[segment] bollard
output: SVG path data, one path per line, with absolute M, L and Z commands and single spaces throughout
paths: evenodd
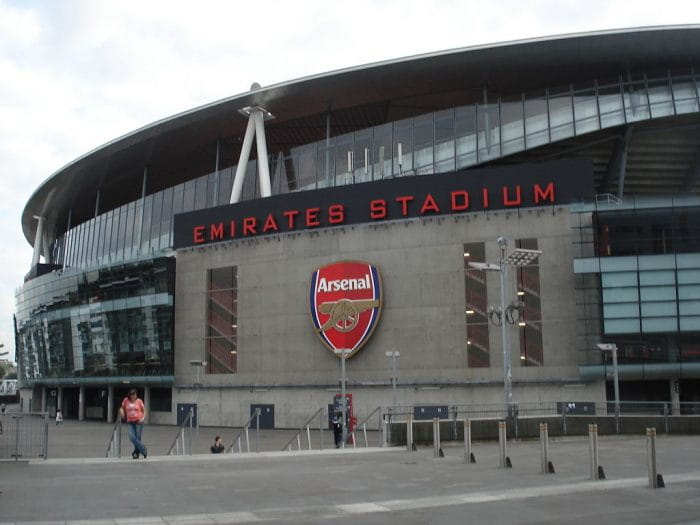
M 465 463 L 475 463 L 475 458 L 472 450 L 471 433 L 471 422 L 468 418 L 464 420 L 464 435 L 465 457 Z
M 656 455 L 656 430 L 653 426 L 652 428 L 646 428 L 647 446 L 647 460 L 648 474 L 649 488 L 658 488 L 664 486 L 662 476 L 657 472 Z
M 507 468 L 506 443 L 506 421 L 499 421 L 498 425 L 499 429 L 499 464 L 500 468 Z
M 540 429 L 541 458 L 541 474 L 553 473 L 553 466 L 549 460 L 548 426 L 548 423 L 540 423 L 539 427 Z
M 406 426 L 407 446 L 407 451 L 411 453 L 414 449 L 413 438 L 413 432 L 412 417 L 409 413 L 407 416 Z
M 439 418 L 433 418 L 433 437 L 434 453 L 434 457 L 440 457 L 440 430 L 439 426 L 440 422 Z
M 598 461 L 599 463 L 598 450 L 598 433 L 597 424 L 588 424 L 589 436 L 589 444 L 590 466 L 590 473 L 591 479 L 595 480 L 600 479 L 599 474 L 599 468 Z

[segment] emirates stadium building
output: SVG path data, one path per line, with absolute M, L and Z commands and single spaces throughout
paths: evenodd
M 616 348 L 622 401 L 666 401 L 678 412 L 684 401 L 700 401 L 700 70 L 700 26 L 673 26 L 570 35 L 444 51 L 341 70 L 250 91 L 158 121 L 97 148 L 56 171 L 29 198 L 22 215 L 23 233 L 35 250 L 30 270 L 16 294 L 15 330 L 22 410 L 63 410 L 65 418 L 112 420 L 124 391 L 136 387 L 144 397 L 152 423 L 174 424 L 186 408 L 196 404 L 200 425 L 241 426 L 256 407 L 263 409 L 268 426 L 292 427 L 332 401 L 344 377 L 356 414 L 391 405 L 434 407 L 475 403 L 600 402 L 613 398 L 611 354 L 600 350 Z

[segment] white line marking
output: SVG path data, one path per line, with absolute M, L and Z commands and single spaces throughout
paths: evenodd
M 379 504 L 367 502 L 367 503 L 348 504 L 340 505 L 336 505 L 336 509 L 337 508 L 346 513 L 353 514 L 360 514 L 380 512 L 387 512 L 391 510 Z

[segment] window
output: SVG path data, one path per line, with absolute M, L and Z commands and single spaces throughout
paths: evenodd
M 205 350 L 206 370 L 208 374 L 237 373 L 237 267 L 226 267 L 208 270 L 207 279 L 207 320 Z
M 467 352 L 467 366 L 471 368 L 490 367 L 489 352 L 489 330 L 487 314 L 487 299 L 486 272 L 469 267 L 469 262 L 485 262 L 485 243 L 466 243 L 463 250 L 465 281 L 466 348 Z
M 543 366 L 543 348 L 539 268 L 537 259 L 526 266 L 517 267 L 517 290 L 520 309 L 520 316 L 518 320 L 518 325 L 520 333 L 520 358 L 521 366 Z M 537 239 L 520 239 L 516 241 L 516 248 L 537 250 Z

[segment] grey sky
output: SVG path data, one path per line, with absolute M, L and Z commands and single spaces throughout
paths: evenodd
M 65 164 L 104 143 L 158 119 L 247 90 L 253 81 L 266 85 L 339 68 L 444 49 L 556 34 L 639 26 L 700 23 L 700 2 L 586 1 L 515 1 L 475 2 L 444 0 L 431 2 L 410 0 L 334 2 L 329 0 L 236 2 L 232 1 L 113 1 L 75 0 L 32 2 L 0 0 L 0 232 L 2 249 L 0 253 L 0 341 L 13 353 L 14 292 L 30 267 L 31 248 L 21 234 L 20 215 L 28 198 L 41 182 Z

